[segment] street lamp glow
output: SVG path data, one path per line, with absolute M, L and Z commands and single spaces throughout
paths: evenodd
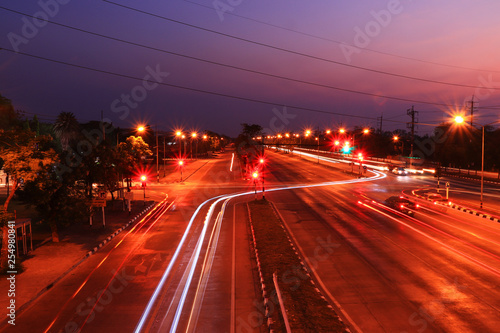
M 371 131 L 368 129 L 364 129 L 363 132 L 365 134 L 367 134 Z
M 330 134 L 331 132 L 331 130 L 326 130 L 326 134 Z
M 193 137 L 191 138 L 196 138 L 197 137 L 197 133 L 196 132 L 192 132 L 191 136 Z
M 456 123 L 461 124 L 465 121 L 464 120 L 463 116 L 458 115 L 458 117 L 457 115 L 454 119 Z
M 345 134 L 345 129 L 344 128 L 340 128 L 339 131 L 339 132 L 343 134 L 344 132 Z
M 143 126 L 139 126 L 137 129 L 138 132 L 144 132 L 145 131 L 145 127 Z
M 176 134 L 177 137 L 179 137 L 183 134 L 182 133 L 181 131 L 177 131 Z
M 252 175 L 252 176 L 254 179 L 258 178 L 258 172 L 254 172 Z
M 141 176 L 141 181 L 146 181 L 147 179 L 148 178 L 144 175 Z
M 207 139 L 207 135 L 203 135 L 203 139 Z
M 398 139 L 400 138 L 396 135 L 397 136 L 393 136 L 393 140 L 396 141 L 400 140 Z
M 334 143 L 336 147 L 337 146 L 341 144 L 340 143 L 337 139 Z
M 179 166 L 182 166 L 184 163 L 184 161 L 179 161 L 178 165 L 179 163 Z

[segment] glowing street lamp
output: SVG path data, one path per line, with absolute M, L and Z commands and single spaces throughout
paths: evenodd
M 181 159 L 178 163 L 180 171 L 180 182 L 182 182 L 183 172 L 184 161 L 182 160 Z
M 145 127 L 143 126 L 139 126 L 137 129 L 138 132 L 141 133 L 145 131 Z
M 254 181 L 254 193 L 255 191 L 254 197 L 255 201 L 257 199 L 256 186 L 257 179 L 259 175 L 257 171 L 254 171 L 252 175 L 252 177 Z
M 463 116 L 459 115 L 457 115 L 454 119 L 456 123 L 460 124 L 464 123 L 464 119 Z
M 482 210 L 483 206 L 483 200 L 484 180 L 484 157 L 485 151 L 484 147 L 485 135 L 485 127 L 491 125 L 495 124 L 500 122 L 500 121 L 495 121 L 485 125 L 480 125 L 482 129 L 482 146 L 481 151 L 482 149 L 481 164 L 481 178 L 480 199 L 480 207 Z M 463 116 L 457 115 L 454 119 L 454 121 L 458 124 L 463 124 L 465 120 Z
M 182 155 L 181 148 L 181 140 L 182 136 L 183 136 L 181 131 L 176 131 L 176 136 L 178 140 L 179 148 L 179 159 Z
M 140 179 L 141 179 L 143 190 L 143 197 L 144 207 L 146 203 L 145 204 L 146 194 L 146 186 L 147 176 L 145 175 L 141 175 Z

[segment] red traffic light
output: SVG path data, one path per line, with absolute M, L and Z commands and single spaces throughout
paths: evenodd
M 145 182 L 147 180 L 147 176 L 145 175 L 141 175 L 140 180 L 141 178 L 141 181 Z
M 254 172 L 252 175 L 252 176 L 254 179 L 258 178 L 259 175 L 258 172 Z
M 184 162 L 185 161 L 181 160 L 178 162 L 179 166 L 183 166 Z

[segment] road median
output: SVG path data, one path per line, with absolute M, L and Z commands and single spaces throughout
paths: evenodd
M 273 282 L 273 274 L 276 273 L 278 278 L 278 287 L 283 297 L 283 301 L 292 331 L 327 332 L 344 332 L 349 331 L 342 321 L 315 285 L 297 252 L 293 243 L 288 236 L 281 221 L 268 201 L 264 200 L 250 201 L 248 205 L 253 239 L 264 299 L 268 312 L 270 327 L 273 331 L 285 332 L 285 324 L 281 313 L 275 286 Z

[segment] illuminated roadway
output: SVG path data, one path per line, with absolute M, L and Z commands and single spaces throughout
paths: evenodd
M 377 180 L 357 179 L 350 175 L 288 154 L 268 152 L 265 180 L 267 198 L 274 202 L 324 294 L 354 331 L 373 332 L 446 332 L 467 331 L 494 332 L 500 324 L 500 293 L 497 289 L 500 277 L 500 229 L 498 224 L 432 204 L 422 207 L 413 218 L 394 211 L 381 204 L 385 199 L 404 190 L 435 186 L 434 177 L 400 177 L 392 175 Z M 69 274 L 18 316 L 19 332 L 43 331 L 58 332 L 134 331 L 139 332 L 264 332 L 261 299 L 248 237 L 246 201 L 253 199 L 253 183 L 241 179 L 237 162 L 230 171 L 231 152 L 209 162 L 182 184 L 150 187 L 149 197 L 160 202 L 147 218 L 130 227 Z M 493 204 L 497 189 L 486 189 L 486 198 Z

